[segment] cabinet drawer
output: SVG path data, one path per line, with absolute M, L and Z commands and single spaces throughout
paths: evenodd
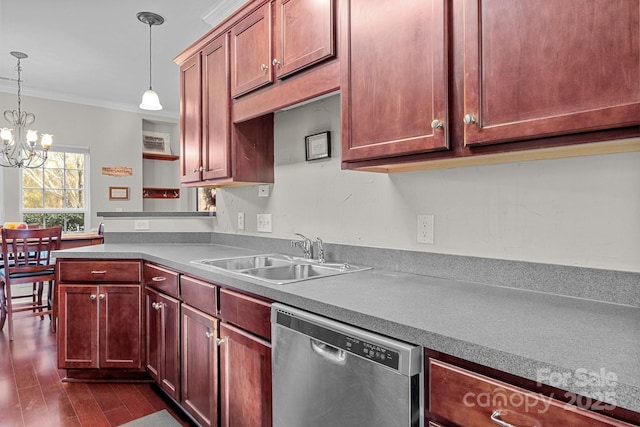
M 143 274 L 145 286 L 153 288 L 166 294 L 177 298 L 179 295 L 179 285 L 178 281 L 179 275 L 177 272 L 160 267 L 146 262 L 143 267 Z
M 429 360 L 429 368 L 430 394 L 429 399 L 430 411 L 451 421 L 466 427 L 494 427 L 498 424 L 490 419 L 499 410 L 498 419 L 510 425 L 543 426 L 592 427 L 631 426 L 631 425 L 560 401 L 552 398 L 517 387 L 435 360 Z
M 220 317 L 224 320 L 268 340 L 271 340 L 270 304 L 226 289 L 220 289 Z
M 217 286 L 203 281 L 186 276 L 181 276 L 180 279 L 181 297 L 183 302 L 193 307 L 197 308 L 210 315 L 217 315 Z
M 57 268 L 58 283 L 84 283 L 88 282 L 95 283 L 140 283 L 142 278 L 141 275 L 141 261 L 100 261 L 96 260 L 78 261 L 59 260 Z

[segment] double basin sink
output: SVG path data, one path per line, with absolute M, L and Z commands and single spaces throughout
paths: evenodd
M 316 260 L 290 256 L 282 254 L 262 254 L 256 255 L 217 259 L 207 259 L 191 261 L 195 264 L 229 272 L 243 276 L 253 277 L 274 284 L 286 284 L 310 279 L 368 270 L 372 267 L 356 266 L 346 263 L 321 262 Z

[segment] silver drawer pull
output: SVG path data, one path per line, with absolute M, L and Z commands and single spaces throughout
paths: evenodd
M 157 277 L 153 277 L 151 280 L 155 282 L 159 282 L 167 280 L 166 279 L 166 277 L 156 276 Z
M 105 274 L 108 272 L 105 270 L 93 270 L 92 269 L 91 274 Z
M 499 419 L 501 412 L 498 410 L 494 410 L 490 418 L 492 422 L 502 427 L 515 427 L 514 425 L 510 424 Z

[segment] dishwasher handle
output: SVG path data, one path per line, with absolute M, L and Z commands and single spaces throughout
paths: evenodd
M 346 364 L 347 352 L 343 350 L 314 339 L 310 339 L 311 347 L 314 352 L 324 358 L 332 362 L 341 365 Z

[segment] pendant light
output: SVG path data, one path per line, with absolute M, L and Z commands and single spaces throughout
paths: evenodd
M 149 26 L 149 89 L 144 92 L 141 103 L 139 107 L 145 110 L 161 110 L 162 106 L 160 102 L 158 94 L 152 89 L 151 56 L 152 49 L 151 38 L 151 27 L 154 25 L 160 25 L 164 23 L 164 18 L 156 13 L 150 12 L 139 12 L 136 16 L 139 21 Z

